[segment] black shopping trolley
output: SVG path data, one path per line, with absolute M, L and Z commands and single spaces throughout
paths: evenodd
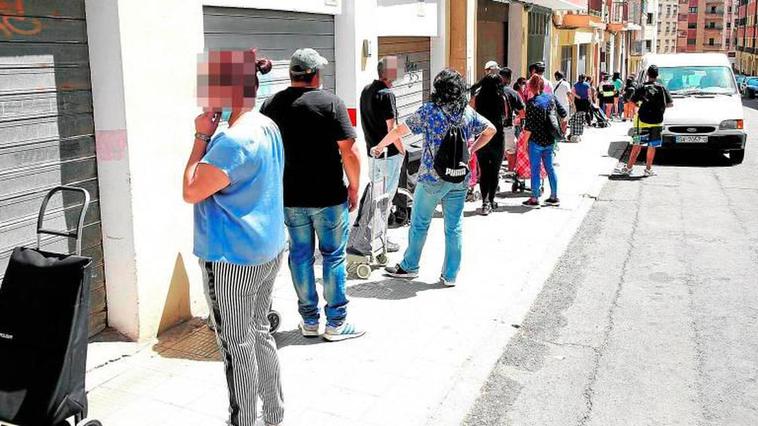
M 37 221 L 37 248 L 19 247 L 13 250 L 0 290 L 0 422 L 23 426 L 56 426 L 71 425 L 67 420 L 73 416 L 76 426 L 101 426 L 99 421 L 85 418 L 88 410 L 85 383 L 89 317 L 91 271 L 92 259 L 81 255 L 83 223 L 90 199 L 89 193 L 81 188 L 60 186 L 53 189 L 44 197 Z M 46 230 L 42 226 L 48 202 L 58 192 L 75 192 L 82 194 L 83 202 L 75 232 Z M 76 255 L 71 255 L 41 251 L 42 234 L 76 239 Z

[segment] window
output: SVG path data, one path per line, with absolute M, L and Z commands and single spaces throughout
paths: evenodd
M 646 43 L 645 41 L 647 51 L 651 51 L 652 49 L 652 41 L 650 40 L 646 40 Z
M 696 44 L 696 40 L 694 39 L 687 39 L 687 45 L 694 45 Z
M 666 12 L 667 16 L 670 16 L 672 11 L 671 5 L 667 5 Z
M 699 91 L 711 93 L 719 93 L 730 94 L 737 93 L 731 71 L 728 67 L 712 66 L 681 66 L 677 67 L 659 67 L 659 79 L 663 85 L 672 92 L 693 91 Z
M 713 38 L 709 38 L 708 44 L 710 45 L 708 46 L 713 46 L 714 44 L 714 40 Z
M 690 13 L 697 13 L 697 7 L 690 7 L 689 10 Z
M 689 23 L 688 24 L 688 29 L 696 29 L 697 27 L 697 23 L 693 23 L 691 22 Z
M 652 13 L 648 13 L 647 16 L 647 24 L 650 25 L 653 23 L 653 15 Z

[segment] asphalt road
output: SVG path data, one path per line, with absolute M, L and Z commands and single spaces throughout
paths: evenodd
M 520 329 L 509 343 L 463 424 L 473 425 L 758 425 L 758 101 L 746 101 L 747 155 L 742 165 L 732 167 L 725 156 L 703 153 L 672 153 L 661 156 L 656 166 L 658 177 L 609 181 L 522 324 L 513 324 Z

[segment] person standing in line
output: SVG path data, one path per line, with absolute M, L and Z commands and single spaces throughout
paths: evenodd
M 633 103 L 639 103 L 638 113 L 634 120 L 634 128 L 638 131 L 633 143 L 628 163 L 618 171 L 621 175 L 630 176 L 642 146 L 647 146 L 645 177 L 650 177 L 656 175 L 652 168 L 656 151 L 662 144 L 662 134 L 665 109 L 673 107 L 673 100 L 667 89 L 657 81 L 659 71 L 657 65 L 651 65 L 646 72 L 648 81 L 636 89 L 631 99 Z
M 632 98 L 636 89 L 634 80 L 632 77 L 628 77 L 626 83 L 623 93 L 624 103 L 624 114 L 623 121 L 633 120 L 634 116 L 636 112 L 636 104 L 632 102 Z
M 587 124 L 591 123 L 591 85 L 585 81 L 585 77 L 582 73 L 573 88 L 572 94 L 574 101 L 575 108 L 577 113 L 585 115 L 585 120 L 587 120 Z
M 492 211 L 498 207 L 495 200 L 499 179 L 499 173 L 504 154 L 504 141 L 503 124 L 507 114 L 511 114 L 506 100 L 501 78 L 495 75 L 489 75 L 482 79 L 480 89 L 477 95 L 471 99 L 470 103 L 476 112 L 480 114 L 493 124 L 497 132 L 490 142 L 477 152 L 477 159 L 481 175 L 479 181 L 482 198 L 482 206 L 480 213 L 485 216 L 489 215 Z
M 615 88 L 616 101 L 614 106 L 615 110 L 615 115 L 617 119 L 621 120 L 624 108 L 624 99 L 622 94 L 624 87 L 624 83 L 621 77 L 620 72 L 614 72 L 613 77 L 613 81 Z
M 523 77 L 519 77 L 513 87 L 514 91 L 518 94 L 521 101 L 524 106 L 527 101 L 529 97 L 526 81 L 527 83 L 527 79 Z M 525 117 L 525 109 L 521 109 L 516 116 L 514 122 L 514 129 L 516 138 L 519 137 L 523 128 L 523 121 Z M 514 167 L 515 165 L 515 158 L 514 160 Z M 515 152 L 515 146 L 514 149 Z
M 598 94 L 596 89 L 594 85 L 593 84 L 593 80 L 591 76 L 586 76 L 586 81 L 585 81 L 590 88 L 590 94 L 589 98 L 591 106 L 597 105 L 598 99 Z
M 498 75 L 500 68 L 497 62 L 493 60 L 491 60 L 485 63 L 484 70 L 485 74 L 482 79 L 486 77 L 490 75 Z M 473 97 L 477 94 L 481 86 L 482 80 L 481 80 L 471 86 L 470 91 L 470 96 Z
M 268 317 L 274 284 L 285 248 L 285 234 L 282 179 L 284 167 L 284 153 L 279 129 L 269 118 L 253 111 L 258 83 L 256 73 L 266 74 L 272 69 L 268 59 L 256 59 L 255 50 L 247 51 L 212 51 L 208 53 L 208 62 L 201 64 L 198 85 L 199 100 L 205 111 L 195 119 L 195 136 L 194 145 L 183 176 L 183 199 L 194 206 L 194 254 L 199 258 L 203 276 L 204 292 L 208 303 L 228 386 L 230 413 L 229 424 L 236 426 L 253 426 L 256 422 L 256 400 L 259 396 L 263 406 L 263 419 L 266 425 L 279 425 L 283 420 L 284 408 L 276 343 L 270 332 Z M 215 134 L 223 110 L 231 111 L 228 128 Z
M 516 141 L 517 135 L 515 125 L 518 116 L 525 108 L 524 102 L 519 93 L 510 87 L 512 75 L 512 70 L 507 67 L 502 67 L 499 73 L 503 86 L 504 95 L 507 108 L 503 125 L 503 133 L 505 148 L 505 155 L 508 165 L 508 171 L 515 174 L 516 154 Z
M 554 94 L 553 86 L 549 79 L 544 76 L 546 69 L 545 63 L 543 61 L 539 61 L 534 64 L 535 75 L 536 74 L 538 75 L 543 79 L 544 93 L 550 94 Z M 532 96 L 537 96 L 534 92 Z
M 572 97 L 569 96 L 571 91 L 571 86 L 564 78 L 564 74 L 560 71 L 556 71 L 554 74 L 556 81 L 554 92 L 556 99 L 566 111 L 570 111 L 572 103 Z M 561 124 L 565 127 L 562 129 L 564 134 L 566 133 L 565 125 L 567 124 L 565 121 Z
M 396 125 L 397 113 L 396 98 L 391 89 L 392 82 L 398 78 L 397 57 L 384 57 L 378 62 L 377 69 L 378 78 L 364 88 L 360 98 L 360 106 L 361 122 L 367 146 L 368 154 Z M 386 159 L 368 157 L 370 178 L 372 182 L 381 182 L 382 178 L 386 178 L 386 192 L 389 196 L 389 200 L 393 199 L 398 188 L 405 153 L 405 149 L 401 139 L 397 139 L 388 149 Z M 369 227 L 374 224 L 369 221 L 368 226 L 359 226 L 360 221 L 356 220 L 356 224 L 351 228 L 347 250 L 349 254 L 364 256 L 372 255 L 371 239 L 372 231 Z M 399 252 L 399 245 L 388 240 L 386 242 L 388 252 Z M 388 211 L 391 207 L 391 203 L 387 203 Z
M 346 270 L 346 250 L 349 226 L 349 212 L 357 208 L 360 173 L 360 156 L 355 142 L 356 134 L 343 101 L 335 95 L 321 89 L 321 70 L 329 63 L 316 50 L 308 48 L 298 50 L 292 55 L 289 68 L 291 86 L 266 100 L 260 111 L 271 118 L 280 128 L 285 149 L 284 192 L 285 220 L 289 233 L 289 266 L 299 302 L 299 312 L 302 318 L 299 328 L 304 337 L 316 337 L 320 335 L 320 319 L 314 269 L 314 248 L 318 236 L 318 247 L 323 258 L 323 280 L 326 322 L 324 340 L 338 341 L 362 336 L 366 333 L 347 321 Z M 346 188 L 343 178 L 343 169 L 349 183 Z
M 568 112 L 556 101 L 554 96 L 543 92 L 543 80 L 537 76 L 533 76 L 529 81 L 530 90 L 537 95 L 526 104 L 526 117 L 525 130 L 529 143 L 529 156 L 531 172 L 531 197 L 521 204 L 527 207 L 534 208 L 540 208 L 541 165 L 544 165 L 549 180 L 551 191 L 550 197 L 544 201 L 546 206 L 559 206 L 557 175 L 553 166 L 554 146 L 556 142 L 552 123 L 549 118 L 551 112 L 554 108 L 559 118 L 565 118 Z
M 442 204 L 445 234 L 445 258 L 440 279 L 442 285 L 455 286 L 460 269 L 462 249 L 462 220 L 469 175 L 459 183 L 445 181 L 436 173 L 434 165 L 437 152 L 451 127 L 458 126 L 462 129 L 466 140 L 476 138 L 470 152 L 477 152 L 496 135 L 495 126 L 467 105 L 465 80 L 456 70 L 444 69 L 434 79 L 431 100 L 423 105 L 401 125 L 389 133 L 380 144 L 372 149 L 372 155 L 378 157 L 395 139 L 412 133 L 424 135 L 422 158 L 418 176 L 418 184 L 414 193 L 414 202 L 408 240 L 409 244 L 402 261 L 398 265 L 386 268 L 388 275 L 398 278 L 414 278 L 418 276 L 419 264 L 429 227 L 437 205 Z
M 604 74 L 599 90 L 600 96 L 600 105 L 604 112 L 608 120 L 612 120 L 616 94 L 615 84 L 610 80 L 610 76 L 608 74 Z

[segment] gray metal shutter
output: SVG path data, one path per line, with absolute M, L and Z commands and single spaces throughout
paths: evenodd
M 205 48 L 210 50 L 231 49 L 238 51 L 256 47 L 259 55 L 271 59 L 274 65 L 272 72 L 261 77 L 257 100 L 258 105 L 277 92 L 289 86 L 289 59 L 297 48 L 314 48 L 330 62 L 320 76 L 324 89 L 335 92 L 335 66 L 334 17 L 330 15 L 238 8 L 204 7 Z
M 389 56 L 397 56 L 399 67 L 399 80 L 393 83 L 392 91 L 396 95 L 399 123 L 404 122 L 407 117 L 415 112 L 424 102 L 429 100 L 431 89 L 431 60 L 430 51 L 431 43 L 429 37 L 380 37 L 378 41 L 378 57 Z M 406 144 L 419 142 L 423 135 L 413 135 L 405 138 Z
M 85 223 L 83 247 L 85 255 L 93 257 L 95 262 L 91 302 L 90 335 L 95 334 L 106 326 L 106 305 L 93 115 L 84 0 L 38 0 L 23 2 L 0 2 L 0 280 L 5 271 L 11 250 L 17 246 L 32 246 L 36 240 L 36 218 L 43 197 L 51 187 L 63 184 L 83 187 L 91 193 L 92 201 Z M 56 196 L 49 205 L 46 227 L 75 230 L 79 205 L 76 198 Z M 55 252 L 74 252 L 75 244 L 55 237 L 45 237 L 42 249 Z

